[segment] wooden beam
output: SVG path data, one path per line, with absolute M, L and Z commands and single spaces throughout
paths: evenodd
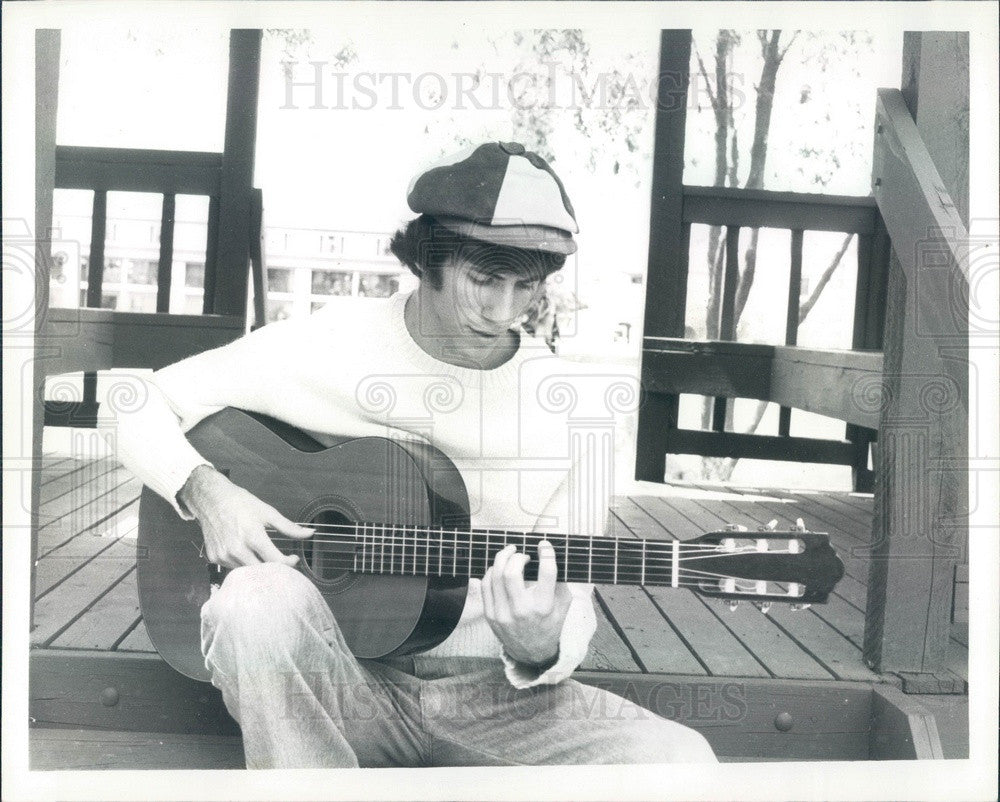
M 210 308 L 213 313 L 245 317 L 247 299 L 250 231 L 260 69 L 261 29 L 233 29 L 230 34 L 230 47 L 225 138 L 220 185 L 218 239 L 215 276 Z
M 645 340 L 643 384 L 646 390 L 663 393 L 687 393 L 732 398 L 754 398 L 833 417 L 873 429 L 878 427 L 883 400 L 882 391 L 882 355 L 878 352 L 842 351 L 825 351 L 797 347 L 712 341 L 697 342 L 668 338 L 649 338 Z
M 933 719 L 923 707 L 887 686 L 853 682 L 711 677 L 657 673 L 637 674 L 617 672 L 577 671 L 575 680 L 613 692 L 667 718 L 695 728 L 706 736 L 718 754 L 729 757 L 799 760 L 844 760 L 926 758 L 942 756 Z M 234 736 L 239 729 L 223 708 L 220 692 L 206 683 L 197 683 L 173 671 L 160 657 L 79 651 L 34 650 L 30 658 L 29 713 L 38 725 L 146 733 L 184 733 L 205 736 Z
M 885 337 L 885 404 L 880 421 L 875 490 L 876 513 L 869 581 L 864 650 L 866 662 L 881 671 L 932 673 L 944 666 L 949 635 L 953 568 L 965 545 L 964 523 L 968 513 L 967 466 L 968 444 L 968 285 L 965 228 L 924 145 L 899 90 L 878 90 L 873 177 L 875 196 L 895 250 L 890 270 Z
M 169 313 L 173 251 L 175 207 L 175 194 L 167 193 L 163 195 L 160 232 L 160 247 L 157 278 L 157 291 L 156 312 L 161 313 Z
M 34 357 L 30 374 L 32 407 L 31 456 L 31 553 L 29 626 L 33 618 L 33 606 L 35 579 L 34 565 L 37 557 L 44 415 L 43 393 L 46 361 L 61 345 L 61 340 L 48 341 L 45 328 L 48 308 L 51 259 L 51 232 L 53 221 L 53 200 L 55 181 L 55 156 L 61 40 L 61 31 L 54 29 L 36 29 L 35 34 L 35 162 L 34 166 L 35 196 L 34 232 L 35 236 Z
M 644 325 L 644 333 L 648 335 L 678 337 L 684 334 L 688 263 L 688 227 L 683 222 L 683 178 L 687 99 L 691 45 L 691 30 L 668 30 L 661 31 L 655 124 Z M 664 478 L 664 434 L 677 420 L 678 398 L 651 393 L 638 414 L 635 478 L 642 480 L 662 482 Z M 645 381 L 646 369 L 642 366 L 641 375 Z
M 963 223 L 968 227 L 969 193 L 969 118 L 970 96 L 969 65 L 969 33 L 965 31 L 905 31 L 904 36 L 904 71 L 901 91 L 923 141 Z
M 871 197 L 837 196 L 722 187 L 704 187 L 684 186 L 683 191 L 683 218 L 685 222 L 708 225 L 776 228 L 853 233 L 872 233 L 877 216 L 875 204 Z
M 727 432 L 676 429 L 669 432 L 666 453 L 677 454 L 696 454 L 709 457 L 723 457 L 761 459 L 848 465 L 853 462 L 855 447 L 851 442 L 782 436 L 774 436 Z
M 68 146 L 57 146 L 56 151 L 56 184 L 59 188 L 203 195 L 217 195 L 220 190 L 222 155 L 217 153 L 186 151 L 174 151 Z
M 802 261 L 804 233 L 800 228 L 790 231 L 790 274 L 786 310 L 786 321 L 785 344 L 791 346 L 797 345 L 797 335 L 799 323 L 799 306 L 801 290 Z M 791 407 L 782 406 L 779 410 L 779 421 L 778 428 L 779 436 L 788 437 L 790 432 Z
M 107 190 L 95 190 L 93 199 L 92 212 L 90 249 L 88 259 L 86 306 L 92 308 L 101 308 L 107 221 Z

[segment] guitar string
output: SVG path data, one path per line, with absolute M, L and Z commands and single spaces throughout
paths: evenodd
M 408 531 L 400 531 L 396 541 L 396 534 L 390 534 L 358 530 L 340 535 L 299 539 L 277 533 L 278 539 L 296 542 L 342 543 L 357 545 L 366 551 L 393 550 L 424 546 L 428 549 L 433 545 L 451 546 L 456 543 L 446 530 L 422 530 L 442 537 L 410 537 Z M 648 558 L 672 559 L 673 541 L 646 541 L 635 539 L 617 539 L 600 536 L 594 538 L 593 543 L 569 543 L 568 549 L 584 553 L 593 552 L 595 557 L 613 557 L 616 545 L 630 544 L 628 550 L 636 551 L 631 544 L 652 543 L 654 549 L 660 550 L 660 554 L 643 549 Z M 778 555 L 802 553 L 778 550 L 760 552 L 755 546 L 743 546 L 732 549 L 721 549 L 718 545 L 682 544 L 678 547 L 681 552 L 695 553 L 700 556 L 679 556 L 680 561 L 721 558 L 749 554 L 763 554 Z M 478 542 L 473 542 L 464 531 L 460 536 L 466 536 L 466 540 L 457 541 L 457 546 L 472 549 L 486 546 L 484 532 L 475 533 Z M 368 536 L 380 535 L 378 542 L 369 542 L 364 539 Z M 562 541 L 556 550 L 564 551 L 567 547 Z M 514 539 L 522 539 L 521 534 L 512 534 Z M 528 537 L 545 539 L 539 535 L 535 534 Z M 551 535 L 562 540 L 565 536 Z M 583 539 L 587 536 L 570 536 Z
M 415 568 L 423 556 L 424 574 L 447 576 L 449 572 L 442 570 L 437 574 L 426 571 L 431 561 L 430 545 L 451 546 L 454 541 L 447 538 L 448 534 L 466 536 L 465 544 L 471 552 L 489 535 L 523 540 L 525 536 L 542 539 L 542 533 L 525 533 L 500 530 L 480 530 L 449 533 L 446 529 L 395 528 L 390 535 L 394 540 L 399 533 L 399 542 L 386 542 L 385 524 L 311 524 L 315 528 L 322 527 L 327 529 L 342 530 L 344 534 L 331 537 L 312 537 L 314 541 L 330 543 L 348 543 L 362 546 L 362 567 L 366 561 L 378 558 L 381 565 L 385 564 L 385 551 L 389 552 L 389 574 L 396 574 L 397 561 L 400 574 L 417 573 L 412 569 L 408 572 L 406 568 L 408 562 Z M 568 550 L 591 552 L 588 571 L 584 572 L 581 566 L 570 566 L 570 573 L 564 573 L 568 581 L 573 574 L 579 573 L 581 582 L 591 579 L 595 568 L 599 575 L 611 566 L 601 558 L 611 558 L 616 545 L 650 542 L 631 539 L 624 540 L 602 537 L 587 543 L 568 544 Z M 680 544 L 681 549 L 690 552 L 712 552 L 697 557 L 680 556 L 678 561 L 687 562 L 698 559 L 716 559 L 750 553 L 762 553 L 752 546 L 741 547 L 736 550 L 721 551 L 718 546 Z M 650 553 L 643 548 L 646 571 L 657 570 L 654 560 L 673 561 L 673 541 L 660 541 L 653 544 L 661 550 L 660 554 Z M 487 556 L 486 560 L 471 554 L 460 559 L 465 574 L 473 570 L 480 572 L 492 562 Z M 738 582 L 756 583 L 755 579 L 739 577 L 721 573 L 685 569 L 685 573 L 708 578 L 733 579 Z M 619 565 L 613 576 L 620 578 L 629 576 L 629 565 Z M 419 532 L 441 536 L 437 538 L 416 538 L 409 535 Z M 377 543 L 365 542 L 364 537 L 382 534 L 382 540 Z M 633 553 L 618 556 L 634 559 L 639 556 L 632 548 Z M 413 556 L 406 556 L 406 546 L 413 546 Z M 427 547 L 422 556 L 416 549 L 425 543 Z M 364 531 L 368 527 L 382 529 L 381 533 Z M 288 536 L 277 533 L 282 540 L 296 540 Z M 633 575 L 642 575 L 642 571 L 632 567 Z M 558 551 L 565 551 L 567 544 L 561 543 Z M 751 539 L 748 532 L 739 532 L 746 539 Z M 478 545 L 472 542 L 473 535 L 481 541 Z M 774 551 L 763 553 L 778 554 L 794 553 Z M 443 565 L 442 554 L 438 555 L 438 562 Z M 566 535 L 548 535 L 564 539 Z M 569 536 L 581 539 L 587 536 Z
M 489 532 L 482 530 L 453 532 L 446 529 L 396 529 L 387 533 L 382 524 L 369 524 L 370 529 L 343 526 L 343 534 L 331 533 L 326 537 L 297 538 L 272 530 L 279 539 L 321 542 L 356 542 L 369 536 L 376 536 L 382 541 L 397 540 L 400 545 L 448 543 L 454 543 L 457 535 L 460 544 L 482 545 L 487 537 L 495 535 L 511 542 L 506 545 L 519 545 L 512 541 L 525 540 L 525 534 L 517 532 L 505 532 L 500 530 Z M 648 541 L 637 539 L 594 536 L 592 545 L 588 536 L 553 534 L 527 533 L 527 538 L 533 540 L 556 539 L 560 541 L 557 550 L 566 548 L 565 540 L 569 538 L 568 548 L 587 551 L 596 547 L 613 548 L 616 541 L 619 545 L 648 543 L 657 548 L 672 550 L 673 541 Z M 690 543 L 681 543 L 679 549 L 690 552 L 737 553 L 731 550 L 723 552 L 718 545 Z M 739 552 L 756 552 L 756 546 L 739 547 Z M 440 537 L 414 537 L 418 533 Z M 774 551 L 766 553 L 789 553 Z

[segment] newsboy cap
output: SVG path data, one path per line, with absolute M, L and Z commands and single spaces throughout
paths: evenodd
M 578 249 L 572 234 L 579 232 L 573 208 L 562 183 L 545 159 L 516 142 L 489 142 L 463 150 L 438 162 L 416 176 L 410 183 L 406 199 L 412 211 L 433 216 L 445 227 L 464 236 L 490 243 L 570 255 Z

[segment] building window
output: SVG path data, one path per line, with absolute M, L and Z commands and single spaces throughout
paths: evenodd
M 267 303 L 266 316 L 268 322 L 274 322 L 287 319 L 292 316 L 292 301 L 269 300 Z
M 348 272 L 313 270 L 311 278 L 311 293 L 317 295 L 351 296 L 352 292 L 352 274 Z
M 151 293 L 138 293 L 131 294 L 128 300 L 128 311 L 139 312 L 146 312 L 151 313 L 156 312 L 156 296 Z
M 292 292 L 292 269 L 288 268 L 269 268 L 267 271 L 267 280 L 268 290 L 272 292 L 288 293 Z
M 128 282 L 132 284 L 149 285 L 156 286 L 158 275 L 158 262 L 150 260 L 129 260 L 128 273 Z
M 363 297 L 389 297 L 398 291 L 399 287 L 399 281 L 398 277 L 394 275 L 371 273 L 362 273 L 360 276 L 359 291 L 359 295 Z
M 185 265 L 185 287 L 194 288 L 204 288 L 205 267 L 204 263 L 199 263 L 187 262 Z
M 122 279 L 121 259 L 116 258 L 112 258 L 105 261 L 102 280 L 103 283 L 120 283 Z

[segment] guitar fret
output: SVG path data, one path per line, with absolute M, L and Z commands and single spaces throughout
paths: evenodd
M 468 534 L 468 576 L 472 578 L 472 559 L 473 543 L 471 530 Z
M 615 537 L 614 542 L 614 554 L 613 577 L 613 584 L 618 584 L 618 549 L 619 541 L 618 537 Z
M 438 543 L 439 557 L 437 575 L 440 576 L 442 575 L 443 547 L 444 531 L 442 526 L 440 537 Z
M 680 541 L 676 539 L 673 542 L 672 555 L 671 578 L 671 587 L 675 588 L 679 587 L 679 553 Z
M 489 567 L 490 563 L 490 531 L 486 529 L 485 540 L 484 570 L 484 574 Z
M 412 570 L 412 574 L 416 576 L 417 570 L 417 547 L 418 547 L 416 535 L 416 527 L 414 527 L 413 551 Z
M 592 566 L 593 544 L 593 536 L 589 536 L 588 559 L 588 577 L 587 582 L 592 584 Z
M 641 575 L 640 584 L 645 586 L 646 582 L 645 580 L 646 570 L 646 543 L 645 539 L 642 543 L 642 552 Z
M 452 575 L 454 578 L 457 574 L 457 562 L 458 540 L 458 531 L 456 527 L 453 534 L 454 536 L 453 538 L 454 542 L 453 551 L 453 560 Z

